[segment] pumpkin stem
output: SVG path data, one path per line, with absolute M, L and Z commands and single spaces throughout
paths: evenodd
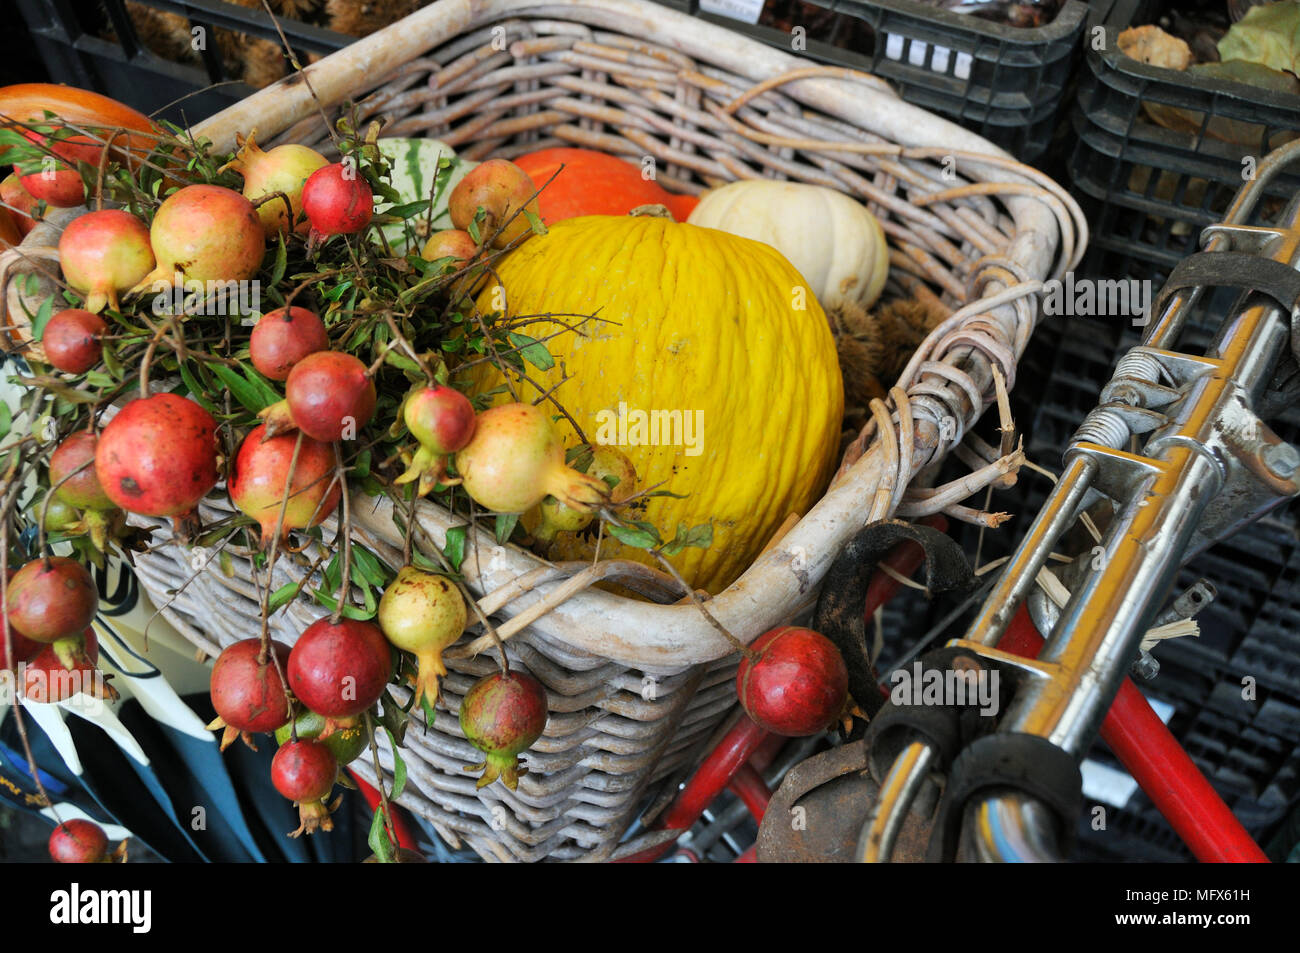
M 646 204 L 634 208 L 630 211 L 629 215 L 633 217 L 655 217 L 666 218 L 672 221 L 676 221 L 667 207 L 661 204 Z

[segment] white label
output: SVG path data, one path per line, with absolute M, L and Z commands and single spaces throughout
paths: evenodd
M 926 67 L 926 56 L 930 45 L 917 41 L 912 41 L 908 46 L 907 60 L 911 65 L 924 67 L 936 73 L 946 74 L 950 58 L 954 55 L 950 49 L 936 46 L 929 67 Z M 953 75 L 959 79 L 969 79 L 973 60 L 970 54 L 958 51 L 955 55 Z M 904 36 L 896 34 L 886 34 L 886 57 L 898 61 L 903 60 Z
M 700 0 L 699 6 L 701 11 L 753 24 L 757 24 L 764 5 L 764 0 Z
M 1082 788 L 1085 798 L 1094 801 L 1101 801 L 1122 809 L 1139 786 L 1137 782 L 1128 774 L 1087 758 L 1080 766 L 1082 777 Z

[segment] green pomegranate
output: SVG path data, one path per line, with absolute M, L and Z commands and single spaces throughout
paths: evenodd
M 457 640 L 464 631 L 467 620 L 467 606 L 455 584 L 445 577 L 405 565 L 386 589 L 379 603 L 377 621 L 391 645 L 416 655 L 418 667 L 415 695 L 426 699 L 430 707 L 436 705 L 440 692 L 440 678 L 448 673 L 441 657 L 443 651 Z
M 465 768 L 470 771 L 484 770 L 476 786 L 482 788 L 500 778 L 510 790 L 516 790 L 519 778 L 528 772 L 518 764 L 518 756 L 541 737 L 548 720 L 548 705 L 545 689 L 534 677 L 522 671 L 512 671 L 508 674 L 497 672 L 480 679 L 466 694 L 461 705 L 459 719 L 461 729 L 467 740 L 486 755 L 485 762 Z

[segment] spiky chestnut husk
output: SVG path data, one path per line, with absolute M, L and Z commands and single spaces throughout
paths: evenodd
M 207 726 L 209 730 L 223 730 L 219 749 L 223 751 L 239 737 L 251 750 L 258 750 L 251 737 L 253 733 L 273 732 L 290 721 L 290 700 L 270 653 L 262 659 L 262 643 L 258 637 L 235 642 L 223 650 L 214 664 L 210 679 L 210 698 L 218 716 Z M 270 646 L 282 671 L 287 670 L 290 649 L 281 642 L 271 641 Z
M 751 644 L 758 657 L 743 656 L 737 669 L 736 684 L 738 697 L 747 714 L 761 727 L 775 734 L 792 737 L 803 737 L 817 734 L 839 721 L 849 703 L 847 668 L 839 649 L 823 635 L 805 627 L 783 626 L 765 633 Z
M 423 697 L 432 708 L 439 700 L 441 677 L 448 674 L 441 653 L 459 638 L 465 629 L 468 615 L 464 599 L 454 583 L 445 577 L 405 565 L 385 590 L 378 607 L 377 620 L 388 641 L 398 648 L 416 655 L 418 669 L 414 691 L 417 701 Z
M 477 788 L 485 787 L 499 778 L 510 790 L 516 790 L 519 778 L 527 773 L 527 769 L 519 765 L 518 754 L 529 748 L 542 734 L 548 721 L 548 704 L 545 690 L 539 681 L 523 671 L 512 671 L 507 675 L 497 672 L 480 679 L 466 694 L 460 708 L 459 721 L 462 732 L 468 741 L 486 755 L 485 761 L 464 769 L 468 771 L 484 771 L 476 784 Z
M 290 741 L 279 748 L 272 761 L 271 775 L 274 786 L 281 795 L 294 802 L 299 809 L 300 827 L 288 835 L 293 838 L 320 830 L 328 832 L 333 829 L 331 814 L 341 799 L 337 799 L 333 805 L 327 805 L 325 801 L 336 783 L 339 768 L 337 760 L 324 744 L 314 741 Z

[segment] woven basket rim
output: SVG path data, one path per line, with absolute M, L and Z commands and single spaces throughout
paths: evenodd
M 757 82 L 808 66 L 806 61 L 720 27 L 644 0 L 578 0 L 558 5 L 519 0 L 440 0 L 222 111 L 193 128 L 196 135 L 211 139 L 216 149 L 233 148 L 235 133 L 254 129 L 264 142 L 318 111 L 307 84 L 328 108 L 384 81 L 378 62 L 403 64 L 452 39 L 501 20 L 527 18 L 572 21 L 652 41 Z M 811 604 L 822 576 L 849 537 L 860 528 L 885 475 L 881 452 L 868 451 L 838 479 L 777 545 L 762 554 L 736 582 L 708 602 L 711 614 L 744 643 Z M 658 605 L 587 588 L 531 623 L 538 631 L 581 650 L 652 672 L 670 672 L 731 654 L 735 650 L 691 604 Z M 906 147 L 936 148 L 964 156 L 969 177 L 1000 182 L 1026 182 L 1007 153 L 973 133 L 858 80 L 820 76 L 788 82 L 781 91 L 800 103 Z M 1062 274 L 1076 263 L 1083 244 L 1065 261 L 1057 215 L 1035 197 L 1010 195 L 1001 200 L 1015 224 L 1015 235 L 1001 255 L 1032 282 Z M 547 563 L 518 546 L 499 547 L 491 534 L 480 528 L 469 535 L 473 546 L 498 558 L 476 562 L 472 554 L 465 559 L 465 581 L 477 594 L 488 593 Z M 354 518 L 359 530 L 382 537 L 393 529 L 390 500 L 381 496 L 376 506 L 356 505 Z M 435 543 L 443 546 L 446 530 L 464 521 L 436 504 L 424 502 L 417 517 Z M 976 309 L 958 326 L 994 321 L 1013 328 L 1020 319 L 1009 301 L 983 312 Z M 543 584 L 513 600 L 501 613 L 512 617 L 551 595 L 562 581 Z M 48 236 L 32 234 L 23 246 L 48 244 Z M 986 297 L 1007 289 L 995 285 L 979 289 Z

